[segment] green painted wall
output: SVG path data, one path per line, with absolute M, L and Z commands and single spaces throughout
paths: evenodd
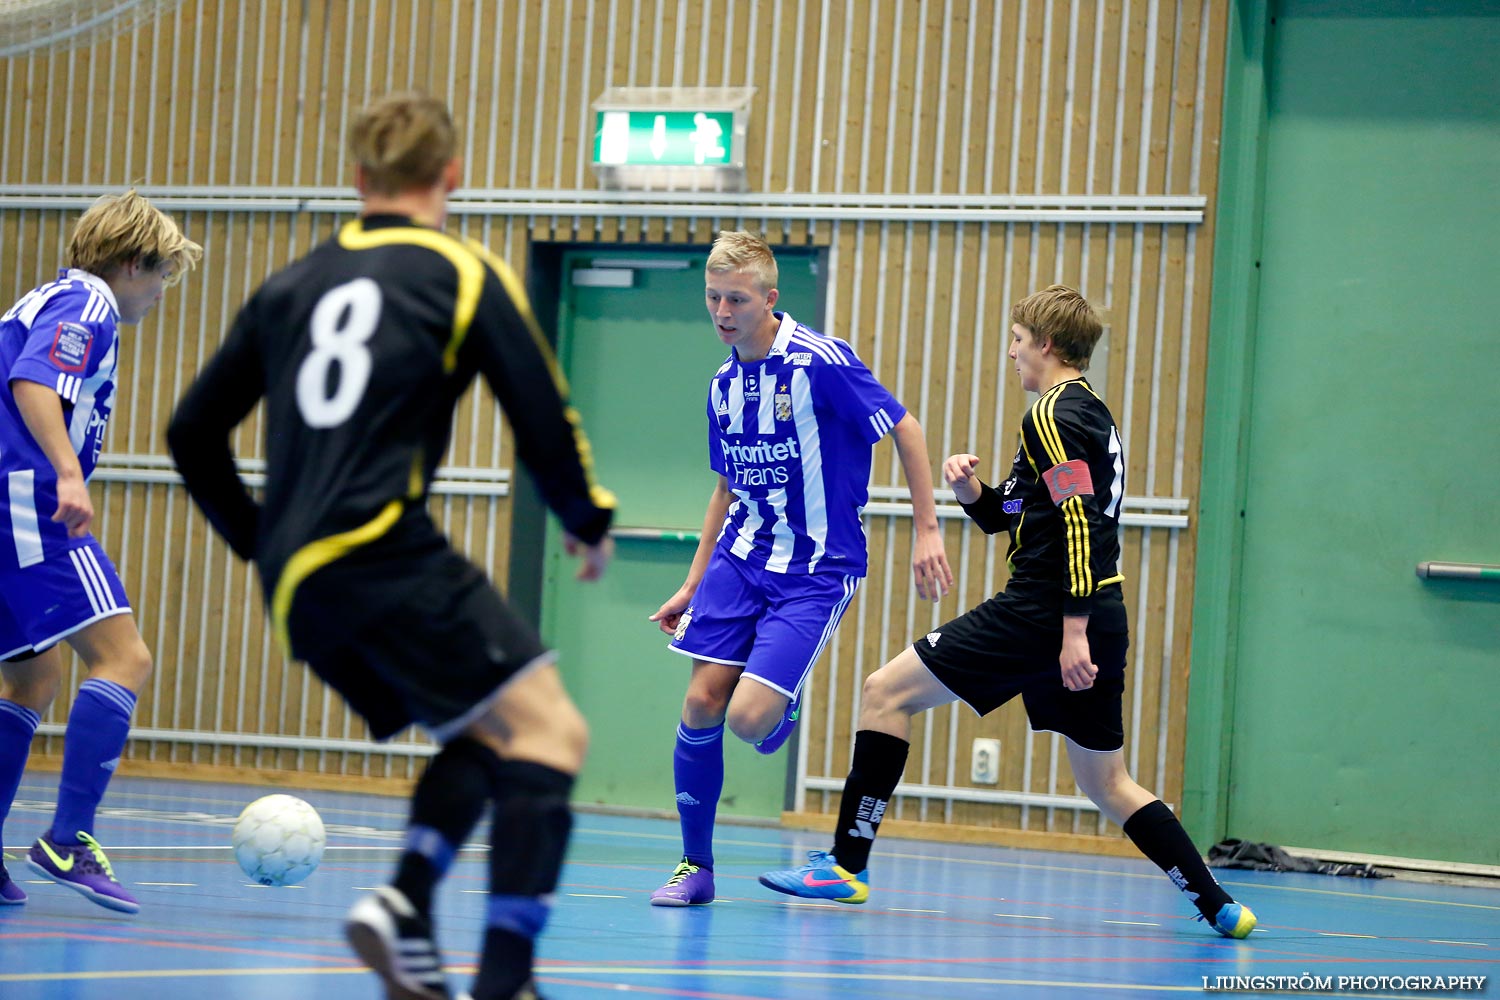
M 1224 835 L 1305 847 L 1500 864 L 1500 803 L 1492 773 L 1500 760 L 1500 586 L 1423 583 L 1412 570 L 1423 559 L 1500 564 L 1500 156 L 1500 22 L 1477 3 L 1422 5 L 1389 3 L 1285 2 L 1266 18 L 1263 4 L 1241 4 L 1230 67 L 1221 240 L 1216 248 L 1216 301 L 1204 501 L 1207 548 L 1198 587 L 1188 794 L 1189 823 L 1201 841 Z

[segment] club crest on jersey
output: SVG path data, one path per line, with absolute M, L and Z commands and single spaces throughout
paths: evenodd
M 792 400 L 789 392 L 778 392 L 774 398 L 775 416 L 776 420 L 785 422 L 792 420 Z
M 809 352 L 796 352 L 788 354 L 788 357 L 791 363 L 796 366 L 810 366 L 812 362 L 812 354 Z
M 72 322 L 59 322 L 49 354 L 49 359 L 61 370 L 71 372 L 83 371 L 86 366 L 93 336 L 92 331 L 84 325 Z

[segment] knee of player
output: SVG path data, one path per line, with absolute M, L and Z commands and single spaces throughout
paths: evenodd
M 780 722 L 782 710 L 773 710 L 759 706 L 749 706 L 731 705 L 726 718 L 726 727 L 740 740 L 753 745 L 765 739 Z
M 861 696 L 861 713 L 883 713 L 896 710 L 901 707 L 896 687 L 887 671 L 882 668 L 867 676 L 863 682 Z
M 0 675 L 0 699 L 32 710 L 40 714 L 45 714 L 55 700 L 60 690 L 62 673 L 59 665 L 49 665 L 46 661 L 31 656 L 23 660 L 14 658 L 5 662 L 15 665 Z
M 725 720 L 728 698 L 715 691 L 690 686 L 684 699 L 683 718 L 693 728 L 710 728 L 719 724 Z
M 138 643 L 122 655 L 115 668 L 123 678 L 122 683 L 134 691 L 139 691 L 149 678 L 154 666 L 154 659 L 144 643 Z

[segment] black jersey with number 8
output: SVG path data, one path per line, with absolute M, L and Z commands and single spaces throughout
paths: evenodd
M 179 404 L 169 436 L 189 490 L 236 552 L 258 562 L 268 592 L 282 590 L 347 549 L 374 541 L 407 517 L 425 518 L 423 499 L 449 441 L 454 407 L 477 373 L 483 374 L 507 415 L 519 452 L 547 502 L 572 535 L 592 545 L 606 532 L 614 499 L 592 481 L 588 443 L 568 402 L 566 385 L 514 272 L 480 246 L 394 216 L 368 216 L 345 225 L 335 237 L 266 281 L 241 309 L 223 345 Z M 258 509 L 230 473 L 234 469 L 224 439 L 264 396 L 266 489 L 263 508 Z

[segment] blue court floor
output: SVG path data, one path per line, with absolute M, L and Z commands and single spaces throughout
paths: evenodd
M 862 906 L 807 903 L 766 891 L 755 880 L 762 870 L 799 864 L 806 849 L 828 847 L 823 836 L 752 826 L 721 826 L 717 851 L 718 902 L 688 909 L 652 908 L 646 900 L 679 857 L 675 821 L 581 813 L 549 927 L 539 947 L 540 984 L 549 1000 L 629 996 L 735 1000 L 810 998 L 980 1000 L 1001 997 L 1143 997 L 1203 994 L 1223 977 L 1415 977 L 1492 976 L 1500 966 L 1500 888 L 1223 871 L 1223 883 L 1260 915 L 1260 928 L 1247 942 L 1224 940 L 1190 918 L 1190 906 L 1148 862 L 882 838 L 872 863 L 872 897 Z M 96 831 L 120 877 L 142 901 L 138 917 L 113 914 L 52 883 L 32 881 L 20 855 L 50 819 L 56 775 L 28 775 L 4 830 L 11 871 L 31 895 L 25 907 L 0 907 L 0 1000 L 339 1000 L 382 996 L 377 980 L 354 961 L 342 940 L 341 917 L 354 899 L 389 876 L 404 820 L 404 801 L 376 796 L 286 789 L 316 805 L 329 829 L 329 848 L 321 868 L 301 887 L 271 889 L 249 884 L 229 855 L 229 830 L 240 809 L 263 789 L 121 777 L 114 781 Z M 465 849 L 438 898 L 437 917 L 453 987 L 467 988 L 481 932 L 486 868 L 482 849 Z M 1379 988 L 1358 991 L 1361 997 L 1412 997 L 1422 990 Z M 1338 988 L 1299 995 L 1356 995 Z M 1491 979 L 1478 995 L 1500 996 Z

